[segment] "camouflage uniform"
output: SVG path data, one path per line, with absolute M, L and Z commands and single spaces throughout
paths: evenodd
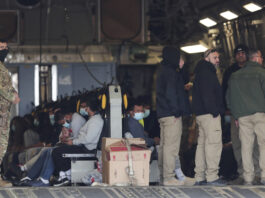
M 1 61 L 0 62 L 0 162 L 1 162 L 4 155 L 5 154 L 8 142 L 10 122 L 10 109 L 15 96 L 14 97 L 15 90 L 12 86 L 12 83 L 11 78 L 7 69 Z

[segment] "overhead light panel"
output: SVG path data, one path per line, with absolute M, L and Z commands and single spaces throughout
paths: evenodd
M 208 48 L 205 46 L 201 44 L 196 44 L 194 45 L 189 45 L 181 47 L 181 50 L 185 52 L 190 54 L 199 53 L 205 52 Z
M 258 5 L 253 3 L 250 3 L 243 6 L 243 7 L 247 10 L 251 12 L 254 12 L 262 9 L 263 8 Z
M 203 18 L 205 19 L 201 19 L 199 22 L 205 26 L 207 27 L 211 27 L 216 25 L 217 23 L 213 20 L 209 18 Z
M 230 20 L 234 19 L 238 17 L 239 16 L 234 13 L 228 10 L 229 11 L 226 11 L 219 14 L 224 18 L 228 20 Z

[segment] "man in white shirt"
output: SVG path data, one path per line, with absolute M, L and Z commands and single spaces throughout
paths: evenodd
M 62 146 L 54 149 L 52 153 L 52 157 L 54 162 L 56 172 L 58 172 L 60 176 L 58 180 L 53 186 L 61 186 L 70 183 L 70 173 L 71 163 L 69 158 L 62 158 L 62 154 L 66 153 L 70 154 L 79 153 L 87 153 L 95 151 L 103 126 L 104 122 L 101 116 L 98 112 L 98 99 L 90 97 L 88 101 L 86 101 L 86 105 L 85 109 L 88 114 L 89 119 L 86 123 L 80 130 L 77 136 L 72 139 L 68 139 L 68 141 L 64 142 L 68 145 Z

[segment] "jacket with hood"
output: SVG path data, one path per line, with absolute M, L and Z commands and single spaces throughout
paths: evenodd
M 172 116 L 179 117 L 183 115 L 187 115 L 190 114 L 190 107 L 187 94 L 184 89 L 184 84 L 183 79 L 181 74 L 179 71 L 180 51 L 173 47 L 164 47 L 162 55 L 163 59 L 157 80 L 157 88 L 156 93 L 157 91 L 156 99 L 157 117 L 160 118 Z
M 199 61 L 195 69 L 195 77 L 194 84 L 192 92 L 192 107 L 194 112 L 198 117 L 198 115 L 211 114 L 215 117 L 219 115 L 224 113 L 224 109 L 222 91 L 221 87 L 216 74 L 216 70 L 213 64 L 205 60 L 200 60 L 202 61 Z

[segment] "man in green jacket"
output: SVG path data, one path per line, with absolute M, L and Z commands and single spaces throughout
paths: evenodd
M 241 142 L 241 149 L 243 165 L 243 174 L 244 180 L 246 185 L 251 185 L 255 176 L 254 172 L 254 168 L 252 156 L 254 140 L 256 134 L 258 142 L 260 154 L 259 161 L 261 172 L 261 183 L 265 185 L 265 70 L 262 66 L 263 58 L 260 50 L 249 50 L 249 60 L 244 67 L 237 72 L 233 73 L 228 83 L 228 90 L 226 95 L 226 99 L 228 107 L 231 111 L 236 120 L 236 124 L 239 125 L 239 135 Z
M 12 83 L 11 78 L 7 69 L 4 65 L 3 63 L 7 54 L 8 54 L 8 47 L 6 42 L 2 40 L 0 40 L 0 164 L 2 161 L 2 159 L 6 151 L 8 141 L 9 133 L 10 114 L 10 110 L 12 103 L 15 104 L 19 103 L 20 99 L 17 93 L 13 87 L 12 88 Z M 11 183 L 4 181 L 0 176 L 0 187 L 7 187 L 11 186 Z

